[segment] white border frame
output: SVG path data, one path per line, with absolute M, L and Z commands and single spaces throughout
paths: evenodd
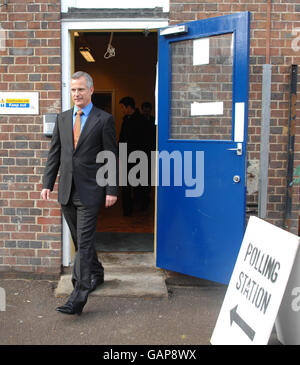
M 69 91 L 71 64 L 71 31 L 106 30 L 129 30 L 154 29 L 156 30 L 169 26 L 169 20 L 164 18 L 162 19 L 121 19 L 91 19 L 83 21 L 82 20 L 66 19 L 62 19 L 61 24 L 61 36 L 62 58 L 62 111 L 70 109 L 71 103 Z M 62 263 L 65 267 L 70 266 L 71 260 L 71 235 L 65 219 L 63 217 L 62 231 L 62 241 L 63 245 L 62 250 Z
M 162 7 L 164 12 L 169 12 L 169 0 L 127 0 L 125 3 L 124 0 L 110 0 L 108 3 L 103 0 L 61 0 L 61 12 L 68 12 L 68 7 L 81 8 L 87 8 L 87 9 L 91 8 L 112 9 L 112 8 L 119 9 L 133 9 L 146 8 L 151 9 L 158 7 Z

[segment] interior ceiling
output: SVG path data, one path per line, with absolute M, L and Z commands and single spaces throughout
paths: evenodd
M 123 56 L 127 53 L 128 57 L 128 52 L 131 46 L 131 51 L 139 52 L 141 46 L 148 47 L 156 47 L 157 41 L 157 32 L 149 32 L 140 30 L 142 31 L 129 32 L 131 31 L 123 31 L 85 32 L 78 32 L 79 36 L 75 37 L 75 47 L 78 48 L 82 46 L 86 46 L 89 47 L 94 57 L 102 58 L 107 49 L 109 43 L 112 35 L 112 39 L 111 44 L 118 54 L 118 55 L 122 54 Z M 75 56 L 78 56 L 77 52 Z M 134 51 L 134 46 L 136 48 Z

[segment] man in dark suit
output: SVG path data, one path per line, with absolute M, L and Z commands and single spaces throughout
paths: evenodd
M 144 115 L 140 113 L 139 109 L 135 107 L 135 101 L 131 96 L 126 96 L 121 99 L 119 103 L 123 114 L 123 122 L 121 128 L 119 139 L 119 143 L 127 143 L 127 164 L 126 169 L 128 173 L 134 166 L 134 164 L 128 162 L 128 158 L 131 152 L 136 151 L 141 151 L 145 152 L 148 158 L 148 186 L 131 186 L 130 181 L 127 180 L 126 186 L 122 186 L 122 199 L 123 215 L 128 216 L 132 215 L 134 203 L 136 204 L 139 211 L 146 211 L 149 205 L 151 188 L 151 151 L 155 148 L 153 131 L 155 131 L 155 126 L 154 121 L 150 120 Z
M 74 289 L 65 305 L 58 307 L 57 311 L 68 314 L 81 314 L 83 308 L 87 301 L 88 294 L 104 281 L 104 272 L 102 264 L 98 260 L 94 245 L 94 240 L 99 210 L 102 205 L 109 207 L 116 203 L 117 197 L 117 185 L 98 186 L 96 179 L 97 172 L 103 164 L 96 162 L 97 153 L 104 151 L 111 151 L 117 157 L 117 151 L 114 120 L 112 116 L 104 111 L 93 106 L 91 102 L 91 97 L 94 90 L 92 78 L 87 73 L 79 71 L 72 75 L 71 82 L 71 94 L 75 107 L 59 115 L 54 129 L 43 180 L 43 189 L 40 196 L 45 200 L 49 199 L 50 193 L 53 189 L 59 169 L 60 173 L 58 192 L 58 200 L 61 204 L 62 211 L 70 229 L 75 247 L 76 254 L 72 277 L 72 281 Z M 116 177 L 116 171 L 112 172 Z

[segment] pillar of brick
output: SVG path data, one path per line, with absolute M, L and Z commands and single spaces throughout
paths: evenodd
M 60 1 L 56 0 L 10 0 L 7 6 L 0 7 L 0 24 L 5 34 L 5 46 L 0 49 L 0 91 L 19 92 L 22 97 L 22 91 L 37 91 L 39 95 L 39 115 L 0 115 L 0 276 L 21 277 L 57 277 L 61 269 L 61 216 L 60 207 L 57 201 L 57 187 L 51 197 L 50 201 L 45 202 L 40 199 L 43 172 L 49 147 L 50 140 L 43 135 L 43 124 L 42 115 L 46 113 L 59 113 L 61 109 L 61 96 Z

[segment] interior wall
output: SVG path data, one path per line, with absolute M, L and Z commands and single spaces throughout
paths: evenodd
M 116 121 L 117 138 L 119 135 L 123 116 L 119 104 L 120 99 L 125 96 L 131 96 L 135 99 L 137 108 L 141 108 L 141 104 L 145 101 L 150 101 L 153 106 L 153 114 L 154 116 L 155 85 L 157 54 L 157 32 L 151 32 L 147 36 L 142 32 L 116 32 L 113 34 L 112 45 L 115 49 L 115 57 L 107 59 L 104 58 L 110 38 L 110 32 L 100 32 L 96 33 L 86 32 L 80 34 L 83 36 L 75 38 L 75 71 L 86 71 L 93 77 L 94 83 L 95 91 L 100 91 L 113 90 L 115 99 L 112 104 L 116 107 L 112 111 Z M 81 55 L 79 51 L 80 45 L 89 47 L 96 61 L 92 63 L 87 62 Z

